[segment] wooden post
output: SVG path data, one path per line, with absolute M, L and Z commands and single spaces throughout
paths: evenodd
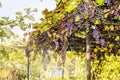
M 91 56 L 91 50 L 90 52 L 91 47 L 90 44 L 91 46 L 90 39 L 90 26 L 88 29 L 88 33 L 86 35 L 86 56 L 87 62 L 86 60 L 87 73 L 87 80 L 91 80 L 91 64 L 90 66 L 91 62 L 91 58 L 90 60 Z
M 30 80 L 30 52 L 31 52 L 28 47 L 28 45 L 26 46 L 13 46 L 16 48 L 20 48 L 25 50 L 27 59 L 28 64 L 27 65 L 27 80 Z
M 26 46 L 25 50 L 26 52 L 26 56 L 28 60 L 27 69 L 27 80 L 30 80 L 30 52 L 27 46 Z
M 28 61 L 27 72 L 27 80 L 30 80 L 30 57 L 28 57 Z

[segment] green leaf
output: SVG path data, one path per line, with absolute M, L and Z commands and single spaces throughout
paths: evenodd
M 67 51 L 69 52 L 65 55 L 69 58 L 71 58 L 75 57 L 76 53 L 75 51 Z
M 119 41 L 120 40 L 120 36 L 116 36 L 115 41 Z
M 104 30 L 109 30 L 109 28 L 110 27 L 106 26 L 105 25 Z
M 65 10 L 66 12 L 70 13 L 77 7 L 78 3 L 76 0 L 72 0 L 67 4 L 69 5 L 65 6 Z
M 97 53 L 98 49 L 96 48 L 94 48 L 94 52 Z
M 24 9 L 28 15 L 30 12 L 30 8 L 26 8 Z
M 104 0 L 96 0 L 96 1 L 98 5 L 99 6 L 103 6 L 104 4 Z
M 22 15 L 22 13 L 20 12 L 16 12 L 16 15 Z
M 62 0 L 62 2 L 66 2 L 68 0 Z
M 6 37 L 11 37 L 9 36 L 13 35 L 13 32 L 9 31 L 11 30 L 6 30 L 5 34 L 6 33 L 7 34 Z
M 9 55 L 5 49 L 4 48 L 1 52 L 6 60 L 9 60 Z
M 29 15 L 25 15 L 24 17 L 29 19 L 30 20 L 34 21 L 35 20 L 33 16 Z
M 38 11 L 37 8 L 35 8 L 31 11 L 33 12 L 37 12 Z
M 75 35 L 76 37 L 85 39 L 86 37 L 86 33 L 85 32 L 81 32 L 79 33 L 75 33 Z
M 75 22 L 81 21 L 80 20 L 80 16 L 78 14 L 76 18 L 75 17 Z
M 8 25 L 12 26 L 10 27 L 13 27 L 17 25 L 15 22 Z
M 97 18 L 94 22 L 95 25 L 97 25 L 101 23 L 99 19 L 98 21 Z
M 8 21 L 9 17 L 4 17 L 6 16 L 3 17 L 1 18 L 7 21 Z
M 48 26 L 44 26 L 42 30 L 41 29 L 41 33 L 42 33 L 49 30 L 51 28 Z
M 54 14 L 53 15 L 53 23 L 56 24 L 58 20 L 58 14 L 56 13 Z
M 58 5 L 61 1 L 62 0 L 55 0 Z

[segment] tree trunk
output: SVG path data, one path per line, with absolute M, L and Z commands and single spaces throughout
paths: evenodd
M 91 53 L 90 48 L 91 50 L 90 41 L 90 29 L 88 29 L 88 33 L 86 35 L 86 56 L 87 62 L 86 60 L 87 73 L 87 80 L 91 80 L 91 64 L 90 66 L 91 61 L 90 56 L 91 58 Z

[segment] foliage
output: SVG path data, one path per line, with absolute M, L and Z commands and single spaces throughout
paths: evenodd
M 118 11 L 119 11 L 119 6 L 120 2 L 116 1 L 112 1 L 110 4 L 110 0 L 107 0 L 108 2 L 101 0 L 97 0 L 97 2 L 93 1 L 89 2 L 88 0 L 83 1 L 79 0 L 68 0 L 70 1 L 63 0 L 59 0 L 57 6 L 55 10 L 49 12 L 46 8 L 43 12 L 42 12 L 45 18 L 40 20 L 42 21 L 39 25 L 39 23 L 34 24 L 33 28 L 37 29 L 31 33 L 30 36 L 30 40 L 31 40 L 29 44 L 33 43 L 34 44 L 35 44 L 37 48 L 43 49 L 44 48 L 48 48 L 53 49 L 57 51 L 62 51 L 62 53 L 65 59 L 65 51 L 70 50 L 81 51 L 85 52 L 85 48 L 86 44 L 85 41 L 86 37 L 86 33 L 88 33 L 88 29 L 90 26 L 90 33 L 92 49 L 91 51 L 96 50 L 96 51 L 100 51 L 103 53 L 118 53 L 117 50 L 118 49 L 120 48 L 119 45 L 120 44 L 119 39 L 120 41 L 118 34 L 119 36 L 120 26 L 119 21 L 119 17 L 120 15 Z M 112 44 L 116 45 L 117 46 L 108 47 Z M 80 46 L 79 43 L 79 42 L 81 42 Z
M 9 39 L 10 37 L 14 35 L 12 31 L 11 30 L 12 28 L 16 26 L 19 27 L 20 27 L 20 29 L 24 30 L 24 31 L 32 26 L 32 24 L 30 23 L 25 23 L 26 18 L 27 19 L 31 21 L 35 21 L 34 17 L 32 16 L 34 12 L 37 12 L 37 10 L 35 7 L 32 11 L 30 8 L 26 8 L 25 10 L 25 14 L 22 14 L 22 12 L 16 12 L 16 19 L 12 20 L 14 19 L 10 19 L 10 18 L 5 16 L 1 17 L 0 22 L 0 39 L 1 41 L 5 41 L 5 38 Z
M 37 63 L 33 62 L 32 62 L 31 66 L 31 70 L 35 73 L 30 74 L 32 79 L 37 79 L 41 78 L 41 73 L 43 74 L 42 78 L 44 78 L 45 74 L 43 73 L 48 70 L 50 70 L 49 69 L 48 65 L 53 63 L 49 61 L 52 59 L 56 60 L 60 58 L 60 62 L 58 61 L 59 65 L 63 66 L 66 73 L 64 73 L 70 77 L 67 78 L 75 78 L 71 75 L 74 74 L 75 66 L 74 68 L 75 63 L 77 65 L 76 70 L 76 75 L 75 77 L 79 80 L 79 79 L 84 80 L 85 78 L 85 74 L 86 74 L 84 70 L 86 66 L 82 63 L 85 63 L 85 59 L 86 42 L 84 41 L 88 38 L 86 38 L 86 34 L 90 33 L 91 51 L 91 60 L 93 60 L 92 67 L 92 79 L 103 79 L 107 80 L 112 79 L 118 79 L 119 75 L 119 67 L 118 63 L 119 61 L 117 57 L 119 57 L 120 47 L 120 21 L 119 23 L 120 17 L 120 3 L 119 1 L 109 0 L 60 0 L 56 0 L 57 4 L 57 5 L 56 9 L 52 11 L 48 11 L 46 8 L 42 13 L 45 17 L 41 19 L 41 23 L 36 23 L 32 26 L 35 30 L 29 34 L 30 37 L 27 44 L 26 53 L 31 52 L 30 56 L 31 54 L 30 60 L 34 55 L 34 59 L 38 59 L 36 61 Z M 16 26 L 27 26 L 24 22 L 24 18 L 31 19 L 29 20 L 33 20 L 35 19 L 31 16 L 31 12 L 36 12 L 36 9 L 35 9 L 31 11 L 29 7 L 26 9 L 26 15 L 24 15 L 20 12 L 16 12 L 17 17 L 16 20 L 12 20 L 12 21 L 7 17 L 3 17 L 1 21 L 0 20 L 0 25 L 10 25 L 11 27 Z M 52 58 L 48 51 L 52 51 L 56 52 L 57 58 L 53 56 Z M 1 50 L 4 56 L 6 56 L 6 51 L 3 49 Z M 36 66 L 40 58 L 41 60 L 41 65 Z M 27 28 L 28 28 L 28 24 L 27 27 L 21 27 L 23 30 Z M 77 56 L 78 61 L 75 62 L 76 56 Z M 110 63 L 112 67 L 107 68 Z M 66 53 L 70 50 L 70 54 Z M 40 54 L 40 57 L 36 56 L 36 55 Z M 36 68 L 39 71 L 35 71 Z M 44 68 L 40 69 L 41 66 Z M 28 54 L 26 56 L 29 58 Z M 1 33 L 4 35 L 4 32 Z M 115 64 L 111 64 L 111 62 L 113 63 Z M 115 55 L 113 56 L 110 55 Z M 35 68 L 32 67 L 37 67 Z
M 0 64 L 0 80 L 5 80 L 3 79 L 10 80 L 21 80 L 19 79 L 24 80 L 25 80 L 26 76 L 26 65 L 28 65 L 24 62 L 26 62 L 26 58 L 25 58 L 24 54 L 20 54 L 23 53 L 23 50 L 18 50 L 17 48 L 17 50 L 9 46 L 8 48 L 8 46 L 6 47 L 7 46 L 3 47 L 2 46 L 3 50 L 0 50 L 3 52 L 0 52 L 0 59 L 1 57 Z
M 120 73 L 119 62 L 119 56 L 116 56 L 116 57 L 113 55 L 109 56 L 106 56 L 106 59 L 105 59 L 100 62 L 97 60 L 94 61 L 92 65 L 93 67 L 92 72 L 94 77 L 92 78 L 95 80 L 101 79 L 106 80 L 119 80 Z
M 19 80 L 18 77 L 24 80 L 25 80 L 26 76 L 27 58 L 26 60 L 25 54 L 23 50 L 17 49 L 16 51 L 12 50 L 14 51 L 10 52 L 10 59 L 6 61 L 3 62 L 3 59 L 1 58 L 2 63 L 0 67 L 1 72 L 0 75 L 0 79 L 6 79 L 8 76 L 9 80 Z M 97 60 L 92 61 L 92 71 L 91 69 L 92 75 L 94 80 L 100 79 L 109 80 L 115 80 L 119 79 L 119 73 L 120 69 L 119 60 L 120 57 L 118 56 L 110 55 L 112 56 L 106 56 L 106 59 L 104 59 L 100 62 Z M 67 55 L 65 64 L 64 69 L 65 73 L 64 76 L 65 80 L 75 80 L 73 79 L 80 80 L 84 80 L 85 78 L 85 73 L 86 75 L 85 68 L 85 64 L 86 60 L 85 57 L 85 53 L 81 53 L 81 52 L 78 53 L 74 51 L 69 51 L 71 52 L 67 52 Z M 56 61 L 57 60 L 58 60 L 59 55 L 54 53 L 51 53 L 51 60 L 49 64 L 47 64 L 47 70 L 45 71 L 44 72 L 43 67 L 41 63 L 42 56 L 39 55 L 39 53 L 36 57 L 35 61 L 33 60 L 34 56 L 34 53 L 31 53 L 31 60 L 30 75 L 32 80 L 40 79 L 44 80 L 45 78 L 44 76 L 58 64 Z M 72 74 L 70 74 L 68 73 L 72 71 Z M 2 74 L 6 74 L 6 77 L 5 75 L 3 76 Z M 53 56 L 57 55 L 56 56 L 56 57 Z M 74 63 L 75 60 L 75 65 Z M 79 57 L 78 55 L 79 53 Z M 56 78 L 55 80 L 57 80 Z
M 0 18 L 0 43 L 1 41 L 0 48 L 0 54 L 2 54 L 2 58 L 3 57 L 8 60 L 9 60 L 9 53 L 11 50 L 12 49 L 8 47 L 8 45 L 6 47 L 6 44 L 2 44 L 2 43 L 7 42 L 11 39 L 12 35 L 15 39 L 16 35 L 12 32 L 12 28 L 18 26 L 16 27 L 20 27 L 20 29 L 25 31 L 27 29 L 31 27 L 32 26 L 31 22 L 29 25 L 29 23 L 25 23 L 26 18 L 27 19 L 33 21 L 34 21 L 34 17 L 32 16 L 34 12 L 37 12 L 37 9 L 35 8 L 31 10 L 30 8 L 26 8 L 25 10 L 25 14 L 22 14 L 22 12 L 16 12 L 16 18 L 14 20 L 9 18 L 9 17 L 4 16 Z M 9 44 L 10 43 L 6 43 L 8 44 Z

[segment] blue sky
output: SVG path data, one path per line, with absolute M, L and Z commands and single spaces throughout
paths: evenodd
M 2 8 L 0 8 L 0 17 L 5 16 L 7 16 L 11 18 L 13 17 L 14 19 L 15 15 L 15 12 L 20 11 L 22 11 L 26 8 L 33 8 L 31 9 L 36 8 L 38 9 L 38 13 L 36 13 L 37 16 L 35 17 L 42 17 L 41 12 L 43 10 L 46 8 L 48 8 L 48 10 L 53 10 L 56 6 L 56 4 L 54 0 L 42 0 L 42 3 L 41 0 L 0 0 L 2 4 Z
M 19 11 L 22 12 L 23 12 L 25 8 L 32 8 L 30 9 L 37 8 L 38 10 L 38 11 L 37 14 L 36 12 L 34 16 L 37 22 L 39 21 L 41 17 L 43 17 L 41 13 L 41 11 L 45 9 L 46 8 L 50 11 L 55 9 L 56 5 L 56 4 L 55 0 L 42 0 L 42 3 L 41 0 L 0 0 L 0 1 L 2 4 L 2 8 L 0 8 L 0 18 L 3 16 L 7 16 L 11 18 L 9 19 L 12 19 L 16 17 L 15 13 Z M 22 32 L 19 28 L 15 27 L 13 30 L 16 35 L 19 35 L 19 38 L 23 37 L 23 30 Z

